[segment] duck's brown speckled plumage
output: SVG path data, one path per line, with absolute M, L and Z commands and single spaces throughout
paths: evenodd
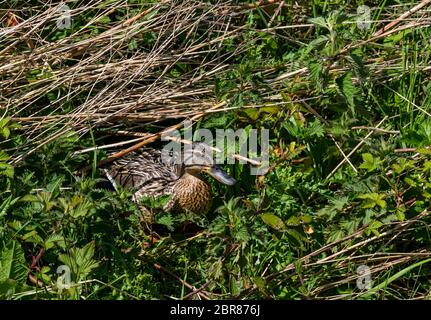
M 211 187 L 204 179 L 201 174 L 204 169 L 208 170 L 215 166 L 212 161 L 212 157 L 204 156 L 199 156 L 200 164 L 192 163 L 188 165 L 183 162 L 176 161 L 178 154 L 170 155 L 171 162 L 162 161 L 163 151 L 155 149 L 145 148 L 137 152 L 130 153 L 121 159 L 114 161 L 109 167 L 104 169 L 106 174 L 110 181 L 123 187 L 134 191 L 133 200 L 137 203 L 141 197 L 150 196 L 160 196 L 166 194 L 171 195 L 169 200 L 164 209 L 168 211 L 183 211 L 187 210 L 192 212 L 206 214 L 211 207 L 212 203 L 212 198 Z
M 177 165 L 168 165 L 161 161 L 161 151 L 156 149 L 150 149 L 146 148 L 137 152 L 133 152 L 128 154 L 124 157 L 113 162 L 106 171 L 106 174 L 118 184 L 125 188 L 134 191 L 134 200 L 136 201 L 145 196 L 160 196 L 166 194 L 170 194 L 173 186 L 181 176 L 181 168 Z
M 212 194 L 210 185 L 201 177 L 197 177 L 191 174 L 185 173 L 182 178 L 175 183 L 172 189 L 176 191 L 172 195 L 170 201 L 166 206 L 166 209 L 171 209 L 174 211 L 181 211 L 185 209 L 197 213 L 206 213 L 211 208 L 212 202 Z

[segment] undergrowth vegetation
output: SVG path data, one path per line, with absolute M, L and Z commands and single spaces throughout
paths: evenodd
M 362 1 L 197 1 L 193 0 L 67 1 L 68 9 L 58 1 L 6 0 L 0 6 L 0 299 L 404 299 L 429 299 L 431 295 L 430 209 L 431 187 L 431 105 L 430 58 L 431 52 L 430 1 Z M 215 193 L 213 208 L 206 216 L 166 213 L 161 209 L 167 198 L 145 199 L 142 204 L 155 213 L 154 224 L 146 223 L 140 206 L 131 201 L 131 190 L 101 188 L 97 163 L 131 146 L 163 146 L 158 139 L 165 128 L 179 129 L 183 120 L 193 120 L 194 128 L 221 129 L 270 129 L 269 172 L 259 176 L 250 175 L 250 164 L 238 163 L 223 166 L 239 182 L 233 187 L 226 187 L 209 180 Z M 61 285 L 70 280 L 71 287 Z

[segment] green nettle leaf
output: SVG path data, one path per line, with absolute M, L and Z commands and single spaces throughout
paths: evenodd
M 10 135 L 10 129 L 8 125 L 10 121 L 10 118 L 6 117 L 0 120 L 0 135 L 4 137 L 6 139 L 8 139 Z
M 404 170 L 404 168 L 398 164 L 393 164 L 392 167 L 395 172 L 395 173 L 399 174 L 403 172 Z
M 357 229 L 358 225 L 358 221 L 356 220 L 345 220 L 340 223 L 340 227 L 341 227 L 348 233 L 346 234 L 351 234 Z
M 396 213 L 397 219 L 400 221 L 402 221 L 406 220 L 406 216 L 405 211 L 406 213 L 406 208 L 404 207 L 398 207 Z
M 43 240 L 38 234 L 36 230 L 33 230 L 25 234 L 22 238 L 23 240 L 27 242 L 31 242 L 37 244 L 43 244 Z
M 136 50 L 138 47 L 138 45 L 136 39 L 131 39 L 128 45 L 128 49 L 132 51 L 132 50 Z
M 60 205 L 63 209 L 65 214 L 70 216 L 76 219 L 77 218 L 85 217 L 90 215 L 95 212 L 94 204 L 83 195 L 75 194 L 71 199 L 59 198 Z
M 352 78 L 352 73 L 350 72 L 346 72 L 346 73 L 336 79 L 336 81 L 337 89 L 342 96 L 344 96 L 348 103 L 351 107 L 354 107 L 354 101 L 355 97 L 359 92 L 357 88 L 353 83 Z
M 14 167 L 12 165 L 2 162 L 0 162 L 0 175 L 4 175 L 10 178 L 13 178 L 14 174 Z
M 392 166 L 392 168 L 396 174 L 400 174 L 406 170 L 410 169 L 415 167 L 415 163 L 414 161 L 403 158 L 399 159 L 398 163 L 394 163 Z
M 367 68 L 364 63 L 360 50 L 355 51 L 357 52 L 353 52 L 348 56 L 346 56 L 346 60 L 350 62 L 353 67 L 354 70 L 356 75 L 363 81 L 365 80 L 369 73 Z
M 245 242 L 249 241 L 250 237 L 250 235 L 246 227 L 244 226 L 241 227 L 237 229 L 235 233 L 235 238 L 243 242 Z
M 264 222 L 265 223 L 274 229 L 279 231 L 283 231 L 286 230 L 286 226 L 282 219 L 277 216 L 273 214 L 267 213 L 265 213 L 261 215 L 261 217 Z
M 323 48 L 330 40 L 326 35 L 320 35 L 320 36 L 309 43 L 301 55 L 300 60 L 302 60 L 305 58 L 309 57 L 311 51 L 316 50 Z
M 429 171 L 431 168 L 431 161 L 426 161 L 425 163 L 424 161 L 423 167 L 423 171 Z
M 329 206 L 325 206 L 324 208 L 320 209 L 317 213 L 318 216 L 320 217 L 324 217 L 329 221 L 331 220 L 337 215 L 338 211 L 333 207 Z
M 68 265 L 72 272 L 75 277 L 75 281 L 80 281 L 84 279 L 93 269 L 99 267 L 99 262 L 93 259 L 94 254 L 95 250 L 95 245 L 94 241 L 89 243 L 82 248 L 73 248 L 66 254 L 59 254 L 59 260 L 65 264 Z
M 15 204 L 19 199 L 20 198 L 13 198 L 13 197 L 11 194 L 10 196 L 3 200 L 3 202 L 0 206 L 0 219 L 3 215 L 4 217 L 7 213 L 9 208 Z
M 15 280 L 18 283 L 25 283 L 27 278 L 28 270 L 25 259 L 24 252 L 19 242 L 12 240 L 5 246 L 0 248 L 0 283 L 1 283 L 9 279 Z
M 383 227 L 383 223 L 377 220 L 373 220 L 369 225 L 366 231 L 366 233 L 368 236 L 372 233 L 377 236 L 381 235 L 380 234 L 378 230 L 382 225 Z
M 42 191 L 37 195 L 38 199 L 38 203 L 39 202 L 42 204 L 45 211 L 48 212 L 57 204 L 53 201 L 51 201 L 52 197 L 52 192 Z
M 369 193 L 361 195 L 357 197 L 364 200 L 364 201 L 362 205 L 363 208 L 374 208 L 375 206 L 379 206 L 382 208 L 386 207 L 386 202 L 387 201 L 383 200 L 386 196 L 384 194 L 372 193 Z
M 169 231 L 173 231 L 175 229 L 174 226 L 174 222 L 171 214 L 166 214 L 159 217 L 158 216 L 157 223 L 158 223 L 163 225 L 167 227 Z
M 0 161 L 6 161 L 10 159 L 10 157 L 5 151 L 1 150 L 0 151 Z
M 305 138 L 310 137 L 323 137 L 325 132 L 323 126 L 318 119 L 314 121 L 309 123 L 307 128 L 305 134 L 304 133 Z
M 102 16 L 96 21 L 99 23 L 103 24 L 107 24 L 111 22 L 111 20 L 109 16 Z
M 340 197 L 334 198 L 330 200 L 330 202 L 334 207 L 335 209 L 339 211 L 343 210 L 344 206 L 346 206 L 349 202 L 349 198 L 346 196 L 342 196 Z
M 308 66 L 309 72 L 309 76 L 311 80 L 314 84 L 322 90 L 323 86 L 323 82 L 322 79 L 324 71 L 322 64 L 317 62 L 310 62 Z
M 407 176 L 404 180 L 407 184 L 413 187 L 415 187 L 417 184 L 414 180 L 408 177 Z
M 358 167 L 364 169 L 365 169 L 369 172 L 371 172 L 375 170 L 381 162 L 380 157 L 374 158 L 372 154 L 368 153 L 364 153 L 363 155 L 362 153 L 363 163 Z
M 339 229 L 332 231 L 329 235 L 329 236 L 326 242 L 327 243 L 331 243 L 339 240 L 346 236 L 344 230 L 340 229 Z
M 431 155 L 431 150 L 428 148 L 417 148 L 416 152 L 417 152 L 424 155 L 429 155 L 427 156 Z
M 308 21 L 309 22 L 321 27 L 328 29 L 328 25 L 326 21 L 323 17 L 316 17 L 314 18 L 309 18 Z
M 7 224 L 9 227 L 16 231 L 20 230 L 22 227 L 22 225 L 20 221 L 16 220 L 13 220 Z
M 56 245 L 64 249 L 66 248 L 66 245 L 65 240 L 63 236 L 58 234 L 52 234 L 45 240 L 43 245 L 44 245 L 45 250 L 48 250 L 52 248 Z
M 271 104 L 265 104 L 265 106 L 259 109 L 260 113 L 274 114 L 278 113 L 280 111 L 280 107 L 279 106 L 275 106 Z M 253 109 L 255 108 L 250 108 Z

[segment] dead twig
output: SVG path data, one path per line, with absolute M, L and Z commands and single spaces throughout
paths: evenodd
M 203 288 L 202 289 L 200 288 L 198 289 L 188 283 L 176 275 L 159 264 L 155 263 L 153 263 L 153 265 L 156 269 L 165 273 L 176 279 L 178 281 L 183 285 L 190 289 L 193 293 L 198 295 L 199 297 L 204 299 L 206 300 L 210 300 L 210 299 L 206 294 L 202 292 Z
M 374 130 L 370 132 L 356 145 L 347 156 L 343 158 L 343 159 L 331 172 L 326 178 L 327 181 L 343 164 L 344 164 L 348 158 L 352 156 L 365 142 L 374 132 Z M 385 116 L 376 126 L 376 128 L 377 128 L 384 123 L 388 117 L 389 116 Z
M 418 11 L 425 6 L 431 3 L 431 0 L 423 0 L 423 1 L 397 18 L 386 25 L 382 28 L 377 31 L 373 34 L 373 37 L 376 37 L 386 32 L 395 26 L 402 21 L 403 21 L 408 17 Z

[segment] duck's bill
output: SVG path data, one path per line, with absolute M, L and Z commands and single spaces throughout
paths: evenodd
M 233 178 L 230 176 L 218 166 L 214 165 L 216 166 L 211 167 L 211 168 L 208 172 L 211 176 L 221 183 L 225 184 L 230 186 L 235 184 L 237 181 Z

